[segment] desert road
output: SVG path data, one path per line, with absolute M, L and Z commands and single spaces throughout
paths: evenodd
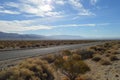
M 76 49 L 84 47 L 87 47 L 101 44 L 104 42 L 92 42 L 90 43 L 79 44 L 69 45 L 65 45 L 53 47 L 46 48 L 42 48 L 38 49 L 37 47 L 37 49 L 33 49 L 19 50 L 8 51 L 4 51 L 0 52 L 0 61 L 3 61 L 11 59 L 15 59 L 25 57 L 29 57 L 42 55 L 50 53 L 54 53 L 59 51 L 69 49 L 69 50 Z

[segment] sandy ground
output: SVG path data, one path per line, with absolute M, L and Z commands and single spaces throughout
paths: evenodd
M 91 71 L 84 75 L 91 78 L 93 79 L 91 80 L 120 80 L 120 60 L 115 61 L 111 61 L 112 64 L 110 65 L 102 65 L 98 62 L 95 62 L 90 59 L 85 61 L 91 69 Z M 120 59 L 120 54 L 115 55 Z

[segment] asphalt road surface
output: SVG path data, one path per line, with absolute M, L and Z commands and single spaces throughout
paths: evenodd
M 26 57 L 29 57 L 42 55 L 50 53 L 54 53 L 59 51 L 69 49 L 70 50 L 80 48 L 92 46 L 101 44 L 104 42 L 93 42 L 91 43 L 78 44 L 70 45 L 65 45 L 53 47 L 46 48 L 34 49 L 20 50 L 6 51 L 4 51 L 0 52 L 0 61 L 6 61 L 4 60 L 14 59 Z

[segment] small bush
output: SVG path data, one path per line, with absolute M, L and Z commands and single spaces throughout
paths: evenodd
M 120 60 L 115 56 L 111 56 L 110 59 L 112 61 Z
M 54 54 L 49 54 L 45 56 L 41 59 L 48 61 L 46 62 L 50 63 L 53 63 L 55 60 L 56 59 Z
M 20 46 L 20 48 L 27 48 L 27 46 L 23 45 L 24 46 Z
M 0 49 L 4 49 L 5 47 L 2 45 L 0 45 Z
M 109 43 L 105 43 L 104 46 L 105 48 L 109 48 L 113 46 Z
M 94 51 L 88 50 L 79 50 L 75 52 L 80 55 L 81 55 L 81 58 L 82 60 L 92 58 L 94 53 Z
M 90 50 L 92 50 L 97 53 L 101 54 L 101 55 L 105 53 L 106 49 L 103 45 L 100 45 L 96 46 L 90 47 Z
M 58 70 L 59 67 L 62 67 L 63 62 L 65 61 L 63 57 L 62 56 L 58 56 L 60 57 L 57 57 L 54 63 L 54 64 Z
M 107 54 L 104 56 L 109 57 L 110 57 L 110 54 Z
M 69 56 L 73 54 L 68 50 L 64 50 L 61 52 L 63 56 Z
M 60 71 L 70 79 L 68 80 L 75 80 L 75 79 L 79 74 L 83 74 L 87 72 L 88 71 L 90 71 L 90 69 L 87 64 L 86 65 L 83 61 L 79 60 L 75 60 L 72 58 L 71 58 L 66 61 L 62 58 L 58 58 L 55 62 L 55 66 L 60 70 L 62 70 Z
M 81 60 L 81 56 L 77 54 L 73 54 L 72 57 L 73 60 Z
M 92 60 L 96 62 L 100 61 L 102 59 L 99 57 L 93 57 Z
M 12 67 L 6 70 L 0 72 L 0 80 L 54 80 L 54 76 L 51 68 L 48 64 L 47 62 L 46 64 L 46 62 L 39 59 L 29 59 L 25 61 L 24 61 L 18 65 L 14 67 Z
M 74 80 L 86 80 L 80 77 L 79 77 Z
M 107 60 L 102 60 L 100 61 L 101 65 L 111 65 L 111 62 Z
M 63 77 L 62 80 L 69 80 L 67 77 Z
M 114 54 L 120 54 L 120 51 L 116 51 L 114 52 L 112 53 Z

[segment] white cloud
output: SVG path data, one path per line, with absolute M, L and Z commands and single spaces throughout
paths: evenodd
M 111 23 L 89 23 L 85 24 L 69 24 L 61 25 L 53 26 L 53 28 L 58 28 L 71 27 L 99 27 L 109 25 Z
M 1 10 L 0 8 L 0 13 L 9 14 L 20 14 L 20 13 L 16 11 L 6 10 Z
M 22 13 L 27 13 L 27 14 L 39 16 L 44 17 L 59 16 L 60 16 L 61 12 L 59 11 L 55 11 L 55 7 L 53 6 L 54 0 L 19 0 L 19 3 L 15 2 L 17 3 L 13 2 L 9 2 L 5 4 L 6 6 L 16 8 Z M 56 1 L 57 3 L 62 4 L 62 1 L 58 1 L 60 2 Z
M 73 27 L 91 27 L 102 26 L 109 25 L 109 23 L 102 23 L 96 24 L 94 23 L 90 24 L 92 23 L 88 24 L 72 24 L 58 25 L 54 26 L 56 25 L 53 26 L 42 24 L 39 23 L 45 20 L 40 19 L 42 20 L 34 19 L 36 20 L 21 20 L 23 21 L 18 20 L 8 21 L 0 20 L 0 31 L 5 32 L 16 32 L 29 31 L 34 30 L 32 31 L 39 30 L 45 30 L 57 28 Z
M 75 9 L 79 11 L 78 15 L 82 16 L 86 16 L 95 15 L 93 13 L 86 9 L 85 9 L 83 5 L 80 1 L 81 0 L 69 0 L 69 2 Z
M 0 31 L 7 32 L 12 32 L 25 31 L 34 30 L 47 29 L 51 29 L 52 27 L 51 26 L 39 25 L 33 25 L 34 21 L 30 20 L 18 21 L 19 20 L 9 21 L 2 21 L 1 19 L 0 24 Z
M 79 12 L 75 14 L 77 15 L 84 16 L 88 16 L 93 15 L 93 13 L 87 9 L 85 9 L 85 8 L 81 2 L 79 1 L 81 0 L 17 0 L 20 2 L 6 2 L 4 5 L 4 7 L 8 7 L 17 8 L 14 10 L 18 10 L 17 11 L 13 11 L 14 13 L 16 12 L 16 15 L 18 11 L 22 14 L 23 13 L 25 13 L 29 15 L 44 17 L 48 17 L 55 16 L 53 17 L 57 16 L 56 17 L 60 16 L 64 16 L 64 12 L 65 13 L 67 12 L 64 10 L 61 11 L 57 10 L 57 6 L 61 5 L 64 6 L 68 4 L 70 4 L 73 8 L 74 9 L 78 11 Z M 91 0 L 92 3 L 95 3 L 96 0 Z M 9 11 L 8 13 L 10 13 Z
M 65 25 L 59 25 L 54 28 L 59 28 L 62 27 L 60 28 L 65 27 L 93 27 L 97 25 L 95 24 L 69 24 Z
M 55 2 L 55 0 L 53 1 L 57 4 L 63 5 L 67 2 L 64 0 L 56 0 Z
M 7 2 L 3 5 L 6 6 L 12 7 L 19 8 L 19 4 L 14 2 Z
M 90 2 L 93 6 L 94 5 L 99 1 L 97 0 L 90 0 Z

